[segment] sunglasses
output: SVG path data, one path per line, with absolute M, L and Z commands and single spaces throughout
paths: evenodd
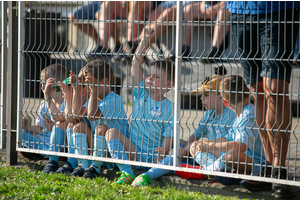
M 227 100 L 223 99 L 223 104 L 227 107 L 229 107 L 229 102 Z

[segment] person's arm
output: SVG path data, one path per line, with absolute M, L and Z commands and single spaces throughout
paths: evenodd
M 149 42 L 151 38 L 152 37 L 156 34 L 155 33 L 153 29 L 149 29 L 145 28 L 144 31 L 144 36 L 140 41 L 139 45 L 136 50 L 133 59 L 131 73 L 133 77 L 133 85 L 136 86 L 143 80 L 143 74 L 141 66 L 144 61 L 143 58 L 146 51 L 149 46 Z
M 91 75 L 88 71 L 88 69 L 85 74 L 85 82 L 89 83 L 90 84 L 95 84 L 94 86 L 90 87 L 90 95 L 89 102 L 87 108 L 87 115 L 89 120 L 92 121 L 98 120 L 102 115 L 101 111 L 98 106 L 98 95 L 97 97 L 98 90 L 98 86 L 95 86 L 98 84 L 98 80 L 93 77 L 92 74 Z M 94 78 L 94 82 L 93 80 Z
M 215 152 L 213 151 L 220 152 L 225 152 L 234 149 L 238 150 L 242 152 L 246 151 L 247 147 L 245 144 L 238 141 L 229 141 L 224 137 L 216 139 L 215 140 L 203 141 L 197 143 L 196 148 L 197 151 L 206 152 Z
M 156 147 L 154 151 L 155 152 L 159 152 L 159 154 L 166 155 L 167 155 L 167 154 L 171 148 L 172 144 L 171 144 L 173 140 L 171 137 L 165 138 L 167 137 L 164 137 L 162 145 L 162 147 Z
M 78 121 L 82 119 L 83 118 L 81 117 L 86 115 L 86 107 L 82 106 L 82 100 L 81 96 L 82 92 L 82 85 L 80 85 L 76 84 L 78 80 L 78 79 L 75 73 L 74 72 L 70 72 L 70 83 L 72 83 L 72 89 L 73 93 L 72 100 L 72 117 L 73 119 Z
M 49 78 L 46 82 L 44 97 L 45 97 L 45 102 L 47 106 L 48 110 L 52 117 L 54 121 L 65 121 L 65 119 L 63 115 L 63 112 L 59 111 L 59 108 L 57 108 L 56 103 L 54 99 L 55 98 L 51 96 L 51 90 L 54 90 L 53 86 L 54 87 L 56 85 L 55 80 L 54 78 Z

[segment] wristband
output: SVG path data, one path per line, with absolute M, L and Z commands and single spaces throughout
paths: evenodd
M 49 97 L 45 99 L 45 103 L 46 102 L 52 99 L 52 97 Z

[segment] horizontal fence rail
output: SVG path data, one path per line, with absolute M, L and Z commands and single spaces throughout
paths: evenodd
M 28 157 L 40 155 L 56 162 L 62 157 L 66 157 L 72 168 L 81 167 L 82 169 L 103 167 L 124 169 L 128 164 L 137 169 L 159 168 L 162 175 L 174 170 L 181 177 L 200 175 L 205 178 L 210 175 L 232 178 L 300 186 L 300 165 L 298 161 L 299 115 L 299 21 L 298 3 L 294 2 L 266 3 L 263 11 L 259 10 L 259 5 L 253 4 L 250 11 L 243 10 L 236 14 L 235 3 L 225 2 L 126 2 L 29 2 L 19 3 L 19 28 L 18 120 L 17 139 L 17 150 Z M 5 123 L 1 117 L 2 132 Z M 265 173 L 257 174 L 265 168 Z

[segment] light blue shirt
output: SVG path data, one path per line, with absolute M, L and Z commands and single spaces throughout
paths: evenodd
M 209 141 L 210 140 L 213 140 L 219 138 L 224 137 L 229 133 L 230 127 L 233 123 L 236 117 L 235 113 L 233 111 L 226 107 L 223 111 L 219 116 L 215 118 L 214 116 L 216 111 L 212 109 L 207 111 L 206 112 L 202 118 L 199 125 L 193 134 L 197 138 L 207 137 Z
M 255 120 L 255 106 L 252 104 L 248 104 L 248 105 L 244 107 L 240 117 L 237 117 L 232 126 L 232 128 L 227 136 L 228 141 L 237 141 L 242 143 L 246 145 L 248 149 L 243 153 L 245 153 L 252 159 L 254 159 L 260 162 L 265 160 L 263 148 L 261 140 L 258 132 L 257 127 Z
M 40 105 L 39 107 L 38 116 L 36 119 L 36 125 L 40 126 L 41 128 L 45 128 L 45 122 L 46 114 L 53 122 L 54 120 L 50 114 L 50 112 L 48 110 L 47 104 L 46 104 L 44 100 L 43 100 Z M 65 101 L 63 101 L 59 109 L 59 111 L 63 111 L 65 107 Z M 49 135 L 50 137 L 50 132 L 46 129 L 46 135 Z
M 154 101 L 150 96 L 148 91 L 144 85 L 144 79 L 133 92 L 134 98 L 134 105 L 132 113 L 131 124 L 131 140 L 136 147 L 144 151 L 148 151 L 149 146 L 149 151 L 153 151 L 156 147 L 161 146 L 163 141 L 163 137 L 173 137 L 173 121 L 174 105 L 171 101 L 166 98 L 161 101 Z
M 123 104 L 123 99 L 117 94 L 115 94 L 112 90 L 110 93 L 105 96 L 105 98 L 98 103 L 98 107 L 102 113 L 102 117 L 99 119 L 94 121 L 90 121 L 92 131 L 95 131 L 96 126 L 99 124 L 104 124 L 108 126 L 110 128 L 115 128 L 123 133 L 127 137 L 129 137 L 129 126 L 127 117 Z M 82 106 L 87 107 L 89 100 Z

